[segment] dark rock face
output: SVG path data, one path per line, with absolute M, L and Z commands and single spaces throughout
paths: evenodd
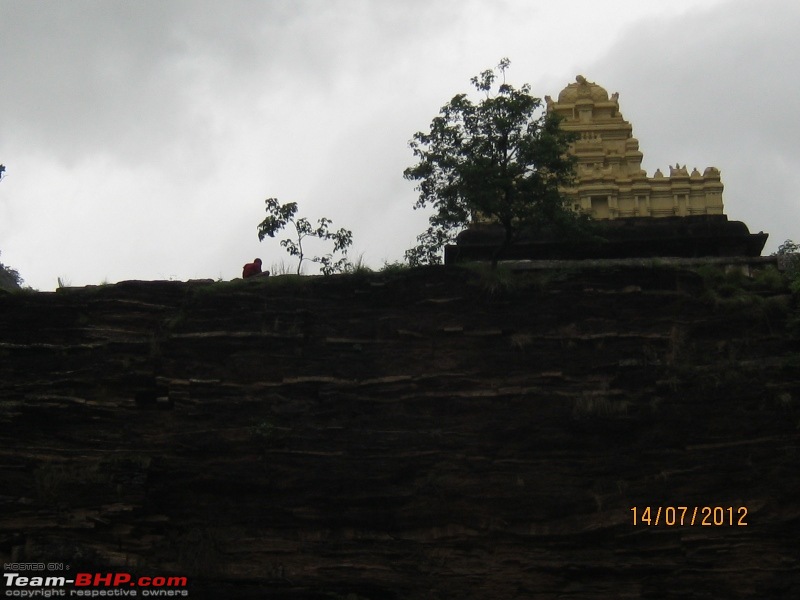
M 754 292 L 725 298 L 707 295 L 697 275 L 668 268 L 550 274 L 541 279 L 502 286 L 463 270 L 431 269 L 391 276 L 269 279 L 222 284 L 135 282 L 48 294 L 13 294 L 0 297 L 0 552 L 4 561 L 69 562 L 84 570 L 127 570 L 146 575 L 185 575 L 194 598 L 488 599 L 537 598 L 791 598 L 800 587 L 800 475 L 800 389 L 798 375 L 800 344 L 785 331 L 789 298 Z M 657 507 L 689 507 L 683 525 L 666 525 L 667 510 L 654 525 Z M 640 522 L 647 506 L 652 507 L 651 526 Z

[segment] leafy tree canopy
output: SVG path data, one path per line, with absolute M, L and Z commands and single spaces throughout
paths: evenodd
M 800 256 L 800 244 L 795 243 L 793 240 L 789 239 L 779 246 L 778 250 L 775 254 L 779 256 Z
M 19 288 L 23 282 L 22 278 L 19 274 L 17 270 L 7 266 L 0 262 L 0 288 L 5 289 L 12 289 Z
M 777 255 L 789 281 L 789 285 L 791 290 L 796 293 L 800 293 L 800 244 L 796 243 L 793 240 L 789 239 L 780 245 L 775 255 Z
M 557 115 L 542 111 L 541 100 L 531 95 L 528 83 L 516 89 L 504 79 L 511 61 L 503 59 L 495 70 L 485 70 L 470 81 L 483 98 L 475 104 L 465 93 L 454 96 L 433 120 L 428 133 L 417 132 L 409 145 L 420 162 L 404 171 L 404 178 L 417 182 L 419 194 L 415 209 L 432 205 L 436 212 L 429 218 L 429 229 L 418 237 L 418 246 L 406 252 L 406 259 L 413 264 L 439 263 L 441 248 L 469 223 L 478 217 L 496 222 L 503 228 L 504 238 L 494 255 L 493 264 L 523 231 L 564 226 L 577 223 L 581 218 L 567 207 L 559 188 L 570 185 L 574 179 L 574 158 L 566 153 L 575 136 L 561 129 Z
M 0 289 L 10 289 L 17 288 L 22 284 L 23 280 L 17 271 L 10 267 L 6 266 L 0 261 Z M 2 179 L 3 174 L 5 171 L 5 166 L 0 163 L 0 179 Z

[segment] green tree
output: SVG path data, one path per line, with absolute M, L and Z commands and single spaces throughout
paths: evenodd
M 800 257 L 800 244 L 795 243 L 793 240 L 789 239 L 779 246 L 778 250 L 775 254 L 778 256 L 790 256 L 793 258 Z
M 795 243 L 793 240 L 789 239 L 780 245 L 778 251 L 774 254 L 778 256 L 789 282 L 790 289 L 796 293 L 800 293 L 800 244 Z
M 16 270 L 7 266 L 0 262 L 0 288 L 5 289 L 10 289 L 19 288 L 23 282 L 22 278 Z M 0 164 L 0 178 L 1 180 L 6 169 L 4 165 Z
M 0 262 L 0 289 L 15 289 L 20 287 L 23 281 L 17 270 L 7 266 Z
M 297 274 L 301 274 L 302 264 L 304 260 L 320 264 L 322 273 L 326 275 L 344 271 L 350 264 L 347 258 L 347 250 L 352 244 L 352 231 L 342 228 L 336 231 L 329 231 L 333 221 L 324 217 L 318 220 L 316 228 L 304 217 L 297 217 L 298 205 L 294 202 L 282 204 L 275 198 L 269 198 L 265 201 L 267 216 L 258 226 L 258 235 L 260 242 L 267 236 L 273 238 L 289 224 L 294 230 L 292 237 L 281 240 L 280 244 L 290 255 L 298 258 Z M 303 242 L 310 237 L 317 238 L 324 241 L 333 241 L 333 251 L 322 256 L 307 257 Z
M 504 58 L 495 70 L 486 70 L 471 79 L 472 86 L 485 97 L 476 104 L 464 94 L 454 96 L 433 120 L 428 133 L 417 132 L 409 145 L 420 162 L 404 171 L 404 178 L 418 182 L 419 197 L 414 209 L 432 205 L 436 212 L 429 219 L 429 229 L 417 238 L 418 245 L 406 252 L 406 259 L 413 264 L 439 263 L 441 247 L 454 239 L 457 233 L 478 217 L 496 222 L 503 230 L 503 238 L 493 255 L 493 267 L 523 231 L 571 227 L 582 221 L 582 217 L 568 208 L 559 188 L 570 185 L 574 180 L 574 157 L 568 154 L 568 149 L 575 136 L 561 129 L 556 114 L 543 112 L 541 100 L 531 95 L 528 83 L 517 89 L 504 80 L 510 61 Z

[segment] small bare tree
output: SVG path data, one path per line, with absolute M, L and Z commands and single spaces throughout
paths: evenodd
M 260 242 L 267 236 L 273 238 L 289 224 L 295 229 L 292 237 L 280 240 L 280 244 L 290 255 L 298 258 L 297 274 L 301 273 L 302 265 L 304 260 L 320 264 L 322 273 L 326 275 L 344 271 L 350 264 L 347 258 L 347 250 L 352 244 L 352 231 L 342 228 L 336 231 L 330 231 L 332 221 L 324 217 L 318 220 L 315 228 L 306 217 L 297 217 L 298 205 L 294 202 L 282 204 L 275 198 L 267 198 L 266 203 L 267 217 L 258 225 L 258 235 Z M 312 237 L 325 241 L 333 241 L 333 251 L 322 256 L 307 257 L 303 245 L 304 239 Z

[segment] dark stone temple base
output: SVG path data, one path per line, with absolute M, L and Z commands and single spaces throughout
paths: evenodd
M 578 259 L 655 257 L 760 256 L 769 234 L 763 232 L 752 234 L 742 221 L 729 221 L 726 215 L 697 215 L 699 216 L 657 218 L 639 217 L 593 222 L 593 235 L 585 239 L 567 240 L 554 234 L 536 235 L 524 235 L 499 258 L 505 260 L 542 259 Z M 496 224 L 477 224 L 459 234 L 456 244 L 445 247 L 445 264 L 468 261 L 490 260 L 502 241 L 504 231 Z

